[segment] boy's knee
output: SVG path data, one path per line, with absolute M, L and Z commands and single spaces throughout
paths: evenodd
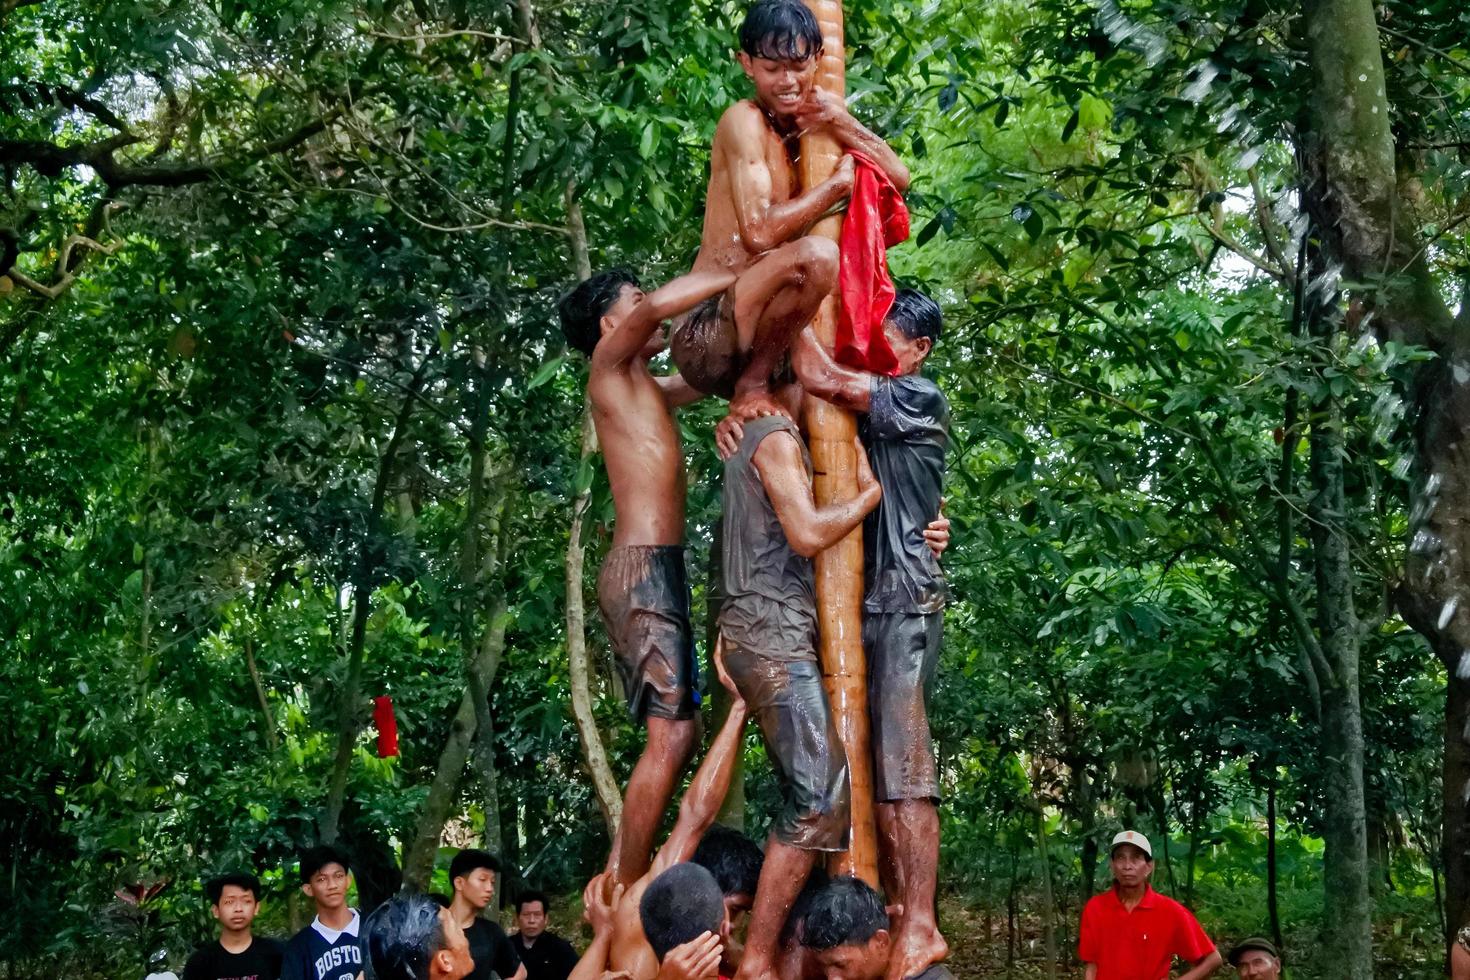
M 693 719 L 685 721 L 671 721 L 649 726 L 647 750 L 676 765 L 682 765 L 692 757 L 698 742 L 698 727 Z
M 808 235 L 794 243 L 793 270 L 797 277 L 814 288 L 827 292 L 835 281 L 839 271 L 839 250 L 836 242 L 824 237 Z

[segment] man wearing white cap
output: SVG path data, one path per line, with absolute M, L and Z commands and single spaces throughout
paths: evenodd
M 1189 966 L 1176 980 L 1200 980 L 1214 973 L 1222 964 L 1222 957 L 1192 914 L 1177 902 L 1152 890 L 1148 883 L 1154 867 L 1152 849 L 1146 837 L 1134 831 L 1122 831 L 1114 837 L 1110 853 L 1114 887 L 1092 898 L 1083 909 L 1078 955 L 1086 965 L 1085 980 L 1167 980 L 1176 955 Z

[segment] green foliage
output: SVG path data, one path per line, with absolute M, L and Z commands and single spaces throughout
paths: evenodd
M 507 4 L 47 2 L 0 6 L 1 106 L 0 272 L 0 522 L 0 714 L 12 721 L 0 772 L 1 952 L 11 976 L 130 976 L 164 943 L 176 958 L 208 931 L 198 878 L 241 865 L 265 872 L 268 932 L 288 930 L 294 851 L 318 834 L 344 717 L 350 748 L 341 835 L 356 854 L 363 902 L 394 888 L 478 646 L 503 626 L 505 649 L 491 693 L 494 757 L 464 779 L 445 838 L 458 844 L 498 832 L 516 879 L 570 892 L 602 864 L 608 843 L 570 719 L 563 569 L 571 498 L 591 487 L 588 583 L 610 538 L 611 502 L 602 467 L 579 462 L 583 364 L 565 353 L 552 310 L 573 275 L 568 201 L 583 210 L 592 265 L 628 264 L 655 282 L 685 270 L 698 244 L 710 136 L 720 111 L 747 90 L 730 54 L 740 5 L 726 0 L 543 3 Z M 1356 596 L 1366 622 L 1362 687 L 1382 956 L 1436 961 L 1442 670 L 1389 605 L 1409 528 L 1407 380 L 1428 352 L 1394 342 L 1309 340 L 1290 289 L 1300 235 L 1291 139 L 1309 66 L 1285 3 L 853 0 L 846 7 L 853 109 L 913 164 L 914 239 L 890 255 L 897 275 L 942 299 L 947 331 L 930 364 L 955 409 L 948 506 L 958 533 L 946 560 L 954 592 L 933 715 L 944 780 L 943 884 L 978 916 L 1043 925 L 1066 951 L 1082 901 L 1108 879 L 1102 843 L 1125 823 L 1170 841 L 1156 877 L 1226 939 L 1265 929 L 1265 798 L 1276 787 L 1280 916 L 1303 976 L 1314 976 L 1321 903 L 1322 772 L 1315 698 L 1291 612 L 1315 604 L 1307 519 L 1307 407 L 1326 394 L 1342 404 Z M 1419 162 L 1417 194 L 1435 273 L 1446 285 L 1465 269 L 1464 16 L 1457 4 L 1389 5 L 1383 17 L 1395 124 Z M 694 561 L 703 568 L 718 506 L 711 403 L 684 413 Z M 622 779 L 640 750 L 595 623 L 596 715 Z M 766 829 L 777 792 L 755 739 L 747 748 L 747 829 Z M 367 699 L 393 696 L 404 754 L 381 761 L 372 750 Z M 134 907 L 115 891 L 158 884 L 159 894 Z M 360 655 L 359 703 L 342 703 Z

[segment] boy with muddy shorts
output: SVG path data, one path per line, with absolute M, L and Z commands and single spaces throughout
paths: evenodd
M 662 348 L 661 323 L 730 287 L 735 274 L 722 270 L 689 273 L 646 295 L 629 272 L 615 268 L 587 279 L 564 298 L 559 311 L 568 343 L 589 356 L 588 393 L 595 427 L 604 453 L 616 514 L 612 547 L 598 576 L 599 603 L 634 717 L 647 727 L 647 743 L 626 788 L 624 813 L 606 868 L 615 883 L 630 884 L 647 872 L 655 832 L 697 742 L 697 675 L 684 551 L 686 471 L 673 409 L 702 397 L 678 376 L 655 377 L 647 364 Z
M 927 707 L 939 656 L 947 586 L 933 547 L 926 543 L 926 524 L 940 506 L 948 440 L 949 406 L 943 392 L 920 372 L 941 333 L 941 311 L 932 299 L 912 289 L 899 291 L 884 322 L 884 335 L 898 360 L 897 376 L 878 375 L 836 364 L 808 329 L 795 341 L 791 364 L 806 391 L 860 414 L 860 433 L 884 492 L 882 503 L 865 522 L 866 591 L 862 637 L 868 664 L 872 743 L 883 884 L 890 900 L 904 909 L 895 917 L 889 980 L 916 976 L 949 953 L 933 915 L 940 834 L 937 806 L 939 787 Z
M 812 496 L 810 460 L 795 424 L 780 414 L 746 421 L 738 448 L 725 466 L 723 574 L 726 597 L 719 616 L 725 667 L 759 725 L 782 790 L 783 806 L 770 835 L 737 980 L 766 977 L 772 969 L 777 940 L 788 912 L 820 852 L 845 848 L 851 799 L 846 758 L 833 721 L 816 654 L 817 622 L 812 557 L 844 537 L 879 503 L 882 493 L 858 446 L 859 492 L 853 500 L 818 508 Z
M 814 14 L 799 0 L 759 0 L 751 5 L 739 31 L 739 62 L 753 89 L 752 98 L 739 101 L 723 112 L 714 136 L 700 248 L 693 270 L 729 270 L 739 277 L 727 291 L 707 298 L 675 322 L 670 338 L 671 354 L 685 380 L 700 392 L 731 399 L 730 413 L 743 418 L 779 411 L 768 390 L 769 380 L 798 332 L 809 323 L 835 283 L 839 261 L 836 243 L 821 237 L 803 237 L 819 218 L 849 200 L 855 165 L 846 156 L 828 179 L 802 190 L 794 164 L 802 133 L 821 132 L 876 162 L 902 192 L 910 175 L 896 153 L 848 112 L 844 101 L 813 86 L 823 43 Z

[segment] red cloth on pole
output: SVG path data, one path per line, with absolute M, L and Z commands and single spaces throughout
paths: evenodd
M 398 735 L 392 699 L 390 696 L 379 696 L 374 699 L 374 724 L 377 730 L 377 753 L 380 758 L 395 757 L 399 755 Z
M 841 364 L 880 374 L 897 375 L 898 362 L 883 333 L 883 323 L 897 294 L 887 266 L 886 249 L 907 239 L 910 231 L 909 213 L 900 193 L 883 170 L 862 153 L 849 151 L 856 164 L 853 189 L 839 240 L 841 300 L 833 356 Z

